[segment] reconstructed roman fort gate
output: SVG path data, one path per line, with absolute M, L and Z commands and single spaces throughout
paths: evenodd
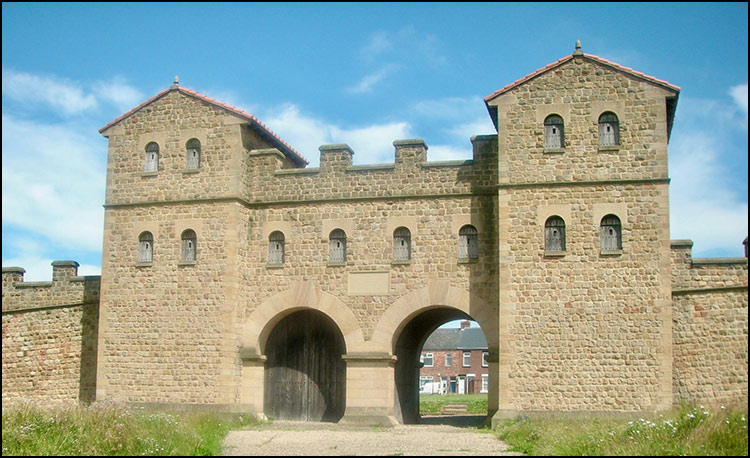
M 748 258 L 691 258 L 692 241 L 670 240 L 668 148 L 680 87 L 581 51 L 577 51 L 506 86 L 484 99 L 498 134 L 472 137 L 473 160 L 427 162 L 428 145 L 421 139 L 394 140 L 395 160 L 390 164 L 352 165 L 353 150 L 345 144 L 320 146 L 320 167 L 306 168 L 307 160 L 250 114 L 175 84 L 100 129 L 109 142 L 101 277 L 78 276 L 75 261 L 54 261 L 52 282 L 23 282 L 24 268 L 4 267 L 2 273 L 2 400 L 116 401 L 134 405 L 249 412 L 280 418 L 385 424 L 418 422 L 419 349 L 432 331 L 448 320 L 473 319 L 482 326 L 489 348 L 489 417 L 499 419 L 523 413 L 635 412 L 667 409 L 682 401 L 748 402 Z

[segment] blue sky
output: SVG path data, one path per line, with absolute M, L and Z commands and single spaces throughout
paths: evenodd
M 682 87 L 670 147 L 671 237 L 694 240 L 696 256 L 743 256 L 741 241 L 747 236 L 748 168 L 748 4 L 692 3 L 646 4 L 497 4 L 216 4 L 186 3 L 152 4 L 78 4 L 2 3 L 2 266 L 24 266 L 27 281 L 50 280 L 52 260 L 77 259 L 81 275 L 100 273 L 107 143 L 97 129 L 170 85 L 177 74 L 182 86 L 252 113 L 317 166 L 320 144 L 347 143 L 355 150 L 354 164 L 393 162 L 394 139 L 423 138 L 429 146 L 428 160 L 469 159 L 471 135 L 494 133 L 482 97 L 574 51 L 575 40 L 582 40 L 583 50 Z

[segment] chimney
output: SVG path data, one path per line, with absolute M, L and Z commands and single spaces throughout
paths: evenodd
M 461 330 L 466 329 L 470 327 L 470 321 L 468 320 L 462 320 L 460 326 L 460 328 Z

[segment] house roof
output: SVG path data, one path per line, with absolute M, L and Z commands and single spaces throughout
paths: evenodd
M 247 120 L 248 126 L 254 129 L 273 144 L 278 149 L 296 163 L 303 166 L 307 165 L 310 162 L 267 127 L 254 116 L 239 109 L 216 100 L 186 88 L 179 87 L 176 83 L 169 88 L 150 98 L 144 102 L 110 122 L 98 131 L 103 134 L 108 129 L 133 115 L 148 105 L 163 97 L 172 91 L 178 91 L 183 94 L 213 105 L 241 118 Z
M 496 129 L 498 128 L 496 108 L 489 106 L 489 102 L 499 96 L 512 90 L 545 73 L 561 66 L 575 58 L 581 58 L 645 81 L 670 91 L 674 92 L 674 96 L 667 100 L 667 110 L 668 136 L 670 135 L 673 122 L 677 99 L 681 88 L 668 82 L 618 64 L 595 55 L 584 53 L 580 51 L 580 44 L 578 43 L 575 52 L 543 67 L 513 82 L 485 97 L 484 100 Z
M 488 347 L 483 331 L 479 328 L 466 328 L 464 329 L 437 329 L 432 333 L 423 346 L 423 351 L 428 350 L 462 350 L 487 349 Z

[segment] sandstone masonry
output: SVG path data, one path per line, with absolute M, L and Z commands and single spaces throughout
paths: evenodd
M 472 137 L 473 159 L 465 161 L 428 162 L 428 145 L 420 139 L 395 140 L 393 164 L 353 165 L 353 150 L 347 145 L 322 145 L 319 168 L 305 168 L 306 160 L 252 116 L 175 84 L 101 129 L 109 141 L 101 288 L 93 279 L 61 274 L 48 285 L 22 283 L 22 268 L 3 269 L 3 400 L 24 397 L 72 399 L 92 400 L 92 357 L 84 351 L 72 356 L 66 375 L 34 369 L 47 361 L 43 346 L 95 350 L 95 399 L 134 403 L 248 411 L 261 415 L 271 403 L 288 402 L 288 415 L 314 415 L 312 406 L 345 404 L 342 421 L 387 424 L 418 421 L 418 352 L 430 332 L 447 320 L 472 318 L 480 324 L 489 344 L 489 415 L 497 418 L 535 412 L 628 412 L 665 409 L 682 400 L 747 402 L 747 259 L 692 259 L 689 242 L 669 240 L 667 147 L 680 88 L 578 51 L 486 97 L 485 102 L 499 134 Z M 329 329 L 284 319 L 308 309 L 328 318 L 344 349 L 329 359 L 313 359 L 304 349 L 318 344 Z M 618 246 L 603 246 L 602 221 L 612 215 L 620 222 Z M 549 148 L 550 116 L 564 120 L 564 143 Z M 555 217 L 564 223 L 564 245 L 551 250 L 549 239 Z M 345 383 L 322 382 L 337 360 L 346 363 Z M 345 258 L 332 260 L 333 233 L 345 233 Z M 200 166 L 186 165 L 186 145 L 200 143 Z M 158 168 L 144 172 L 145 153 L 158 144 Z M 304 389 L 297 387 L 281 368 L 293 365 L 303 376 Z M 608 125 L 618 130 L 616 144 L 601 144 Z M 65 391 L 44 388 L 60 377 L 70 381 Z M 475 243 L 460 235 L 466 226 L 475 229 Z M 601 114 L 615 115 L 617 124 L 603 125 Z M 266 344 L 290 339 L 283 352 Z M 464 256 L 466 244 L 476 243 L 476 256 Z M 290 386 L 281 400 L 279 386 Z

